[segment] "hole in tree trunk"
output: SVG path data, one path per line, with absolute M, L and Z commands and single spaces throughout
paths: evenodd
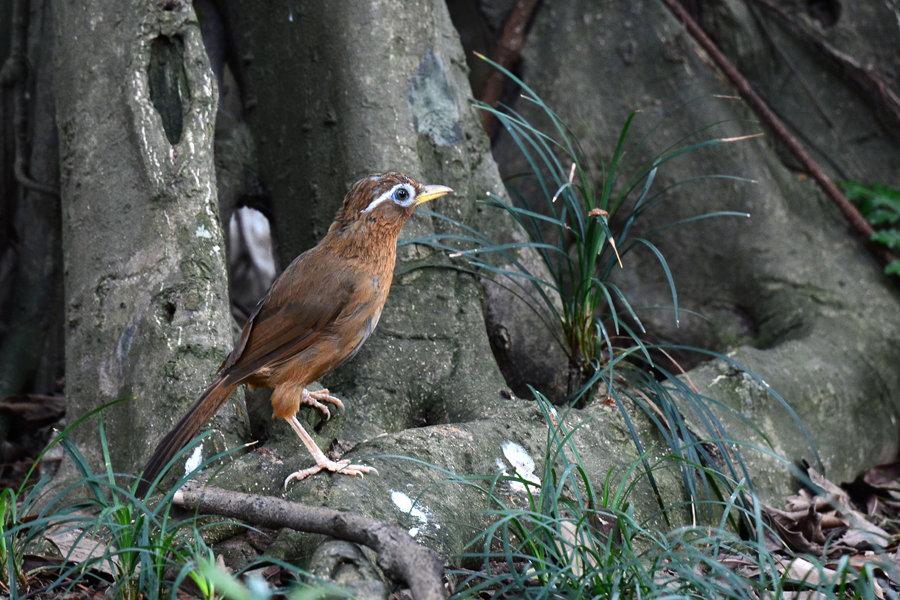
M 179 142 L 182 135 L 184 107 L 190 99 L 183 64 L 184 49 L 182 40 L 177 37 L 172 38 L 161 36 L 153 40 L 148 71 L 149 90 L 151 102 L 161 117 L 163 127 L 169 142 L 174 145 Z

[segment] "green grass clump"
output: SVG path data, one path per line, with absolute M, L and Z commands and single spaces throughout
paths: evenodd
M 660 530 L 653 516 L 638 523 L 629 500 L 642 471 L 637 463 L 618 477 L 610 472 L 598 488 L 591 479 L 572 439 L 577 430 L 565 427 L 565 416 L 558 414 L 540 394 L 536 395 L 549 428 L 543 468 L 538 481 L 513 475 L 498 475 L 486 489 L 495 522 L 472 541 L 470 552 L 457 558 L 470 568 L 452 572 L 458 582 L 455 598 L 526 598 L 543 599 L 636 598 L 696 598 L 737 599 L 782 598 L 802 591 L 822 600 L 881 597 L 876 574 L 891 563 L 881 556 L 861 567 L 852 566 L 847 556 L 826 567 L 826 558 L 770 552 L 769 547 L 779 536 L 767 524 L 753 493 L 740 482 L 732 482 L 733 495 L 714 503 L 721 516 L 714 525 L 678 527 L 667 531 Z M 515 485 L 526 490 L 524 506 L 514 506 L 506 486 Z M 730 521 L 749 523 L 750 539 L 743 539 L 726 524 Z M 683 511 L 684 506 L 672 505 L 665 510 Z M 751 499 L 750 504 L 737 501 L 742 497 Z M 662 461 L 680 459 L 671 455 Z
M 24 564 L 25 550 L 21 534 L 15 530 L 15 526 L 19 519 L 20 496 L 22 490 L 4 489 L 0 495 L 0 560 L 3 564 L 3 568 L 0 572 L 0 590 L 9 597 L 27 582 Z
M 652 132 L 633 143 L 632 127 L 640 111 L 632 112 L 626 119 L 615 146 L 597 177 L 588 166 L 587 154 L 570 127 L 528 86 L 509 72 L 497 66 L 521 87 L 525 108 L 533 108 L 547 125 L 540 130 L 523 115 L 508 107 L 496 108 L 479 102 L 476 106 L 496 117 L 527 162 L 530 171 L 509 178 L 506 189 L 515 203 L 509 203 L 493 193 L 484 203 L 507 213 L 528 236 L 528 243 L 496 244 L 483 234 L 470 229 L 455 241 L 475 245 L 460 254 L 475 267 L 511 278 L 519 294 L 547 318 L 548 325 L 569 360 L 569 401 L 589 402 L 588 393 L 600 379 L 611 386 L 609 365 L 624 348 L 643 345 L 644 327 L 626 294 L 611 278 L 616 268 L 623 268 L 629 253 L 641 250 L 650 251 L 657 260 L 672 297 L 672 313 L 677 325 L 680 319 L 677 289 L 667 260 L 652 238 L 665 230 L 712 217 L 750 217 L 746 212 L 720 211 L 694 216 L 641 236 L 634 235 L 635 226 L 645 215 L 660 207 L 672 189 L 698 181 L 715 179 L 745 182 L 750 180 L 732 175 L 709 174 L 657 188 L 656 178 L 669 162 L 697 151 L 755 136 L 702 138 L 703 130 L 679 140 L 648 160 L 639 157 L 639 152 L 650 144 Z M 546 269 L 547 277 L 523 265 L 517 254 L 526 249 L 537 254 Z M 502 264 L 499 268 L 484 258 L 499 255 Z M 536 197 L 524 191 L 523 182 L 538 190 Z
M 900 251 L 900 190 L 876 183 L 870 186 L 852 182 L 845 182 L 843 186 L 849 199 L 857 203 L 861 213 L 876 230 L 871 237 L 872 241 L 882 244 L 895 253 Z M 884 268 L 885 273 L 891 275 L 900 275 L 900 259 L 895 259 L 887 264 Z
M 183 582 L 190 581 L 192 593 L 204 598 L 218 598 L 215 590 L 197 568 L 197 558 L 212 555 L 199 533 L 205 526 L 195 518 L 180 520 L 171 518 L 171 491 L 155 508 L 135 497 L 133 476 L 116 474 L 112 470 L 102 418 L 99 418 L 99 437 L 106 469 L 104 473 L 92 473 L 85 457 L 66 436 L 72 428 L 100 410 L 87 414 L 57 436 L 43 453 L 60 443 L 80 475 L 77 481 L 52 485 L 49 476 L 35 482 L 30 481 L 31 472 L 18 490 L 4 490 L 0 507 L 3 519 L 0 534 L 0 550 L 5 568 L 0 576 L 0 583 L 9 597 L 20 597 L 39 588 L 45 593 L 70 594 L 77 588 L 86 586 L 106 590 L 106 597 L 132 599 L 159 598 L 176 592 Z M 24 558 L 26 554 L 42 556 L 33 568 L 26 568 Z M 48 545 L 55 546 L 55 551 L 47 551 Z
M 87 459 L 67 437 L 72 428 L 104 409 L 107 405 L 89 413 L 68 427 L 52 441 L 42 455 L 59 443 L 80 475 L 75 481 L 54 483 L 47 477 L 33 483 L 34 466 L 18 490 L 6 489 L 0 495 L 0 594 L 14 599 L 39 592 L 66 597 L 77 590 L 88 588 L 107 598 L 143 600 L 162 598 L 223 598 L 242 588 L 233 575 L 214 571 L 214 552 L 202 538 L 205 532 L 224 523 L 214 518 L 195 515 L 176 517 L 173 513 L 173 495 L 186 481 L 231 451 L 213 456 L 179 479 L 172 489 L 148 502 L 133 495 L 138 482 L 133 475 L 113 473 L 101 413 L 98 417 L 98 431 L 105 467 L 102 473 L 93 473 Z M 273 560 L 259 560 L 244 568 L 251 569 L 263 564 L 275 563 L 291 572 L 302 582 L 308 575 L 299 568 Z M 298 594 L 318 593 L 322 588 L 315 581 L 296 585 Z M 167 470 L 201 441 L 202 435 L 177 455 L 167 466 Z M 150 489 L 149 498 L 164 475 L 164 471 Z M 267 587 L 269 597 L 284 593 Z M 263 597 L 263 588 L 256 584 L 257 597 Z

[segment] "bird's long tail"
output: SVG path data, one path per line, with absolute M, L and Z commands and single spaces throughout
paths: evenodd
M 142 498 L 146 495 L 150 485 L 170 460 L 195 437 L 198 432 L 214 415 L 238 385 L 227 381 L 223 376 L 214 381 L 192 405 L 187 412 L 168 434 L 161 440 L 145 467 L 136 493 L 137 497 Z

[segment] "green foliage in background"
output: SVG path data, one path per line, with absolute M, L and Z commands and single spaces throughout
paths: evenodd
M 876 230 L 871 239 L 875 242 L 882 244 L 895 253 L 900 252 L 900 190 L 876 183 L 870 186 L 852 182 L 846 182 L 842 184 L 848 198 L 857 204 L 861 213 Z M 884 267 L 884 273 L 891 275 L 900 275 L 900 258 L 892 261 Z

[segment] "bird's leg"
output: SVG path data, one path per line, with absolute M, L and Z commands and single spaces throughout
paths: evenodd
M 304 388 L 301 393 L 300 404 L 304 404 L 315 407 L 323 413 L 326 421 L 330 419 L 330 412 L 323 402 L 331 403 L 343 413 L 345 409 L 341 400 L 331 395 L 328 389 L 324 389 L 316 391 L 310 392 Z
M 355 476 L 378 472 L 374 467 L 358 464 L 351 464 L 349 460 L 333 461 L 327 458 L 312 438 L 305 430 L 293 414 L 285 419 L 291 427 L 297 434 L 316 462 L 315 466 L 300 470 L 288 476 L 284 483 L 285 490 L 292 479 L 301 480 L 324 469 L 337 473 Z

